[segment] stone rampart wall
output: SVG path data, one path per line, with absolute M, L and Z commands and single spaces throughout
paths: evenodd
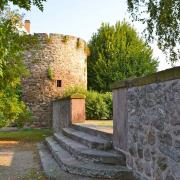
M 149 76 L 132 80 L 123 81 L 119 83 L 115 83 L 113 91 L 113 102 L 114 138 L 114 147 L 119 150 L 124 152 L 127 157 L 127 163 L 128 167 L 133 169 L 134 173 L 144 180 L 180 180 L 180 67 L 176 67 L 165 71 L 159 72 Z

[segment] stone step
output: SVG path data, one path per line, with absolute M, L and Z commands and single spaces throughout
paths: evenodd
M 60 146 L 53 137 L 48 137 L 47 139 L 46 137 L 46 142 L 53 156 L 63 170 L 73 174 L 83 175 L 86 176 L 100 178 L 118 178 L 124 180 L 132 180 L 134 179 L 131 171 L 125 167 L 117 165 L 112 165 L 98 164 L 89 162 L 87 163 L 80 161 L 79 161 L 76 159 L 69 153 Z
M 108 151 L 94 149 L 90 149 L 90 148 L 80 143 L 69 138 L 65 136 L 61 133 L 56 133 L 55 132 L 54 137 L 59 144 L 71 154 L 75 157 L 80 160 L 87 161 L 97 162 L 107 164 L 118 164 L 124 166 L 126 165 L 126 159 L 124 154 L 119 152 L 118 153 L 112 150 Z
M 82 176 L 76 175 L 71 174 L 66 172 L 60 168 L 60 167 L 54 159 L 51 154 L 51 153 L 48 148 L 44 143 L 38 143 L 37 146 L 40 158 L 41 164 L 41 166 L 46 177 L 51 180 L 84 180 L 92 180 L 94 179 Z
M 40 158 L 41 164 L 41 166 L 46 176 L 47 177 L 51 179 L 61 178 L 60 169 L 59 165 L 56 162 L 53 158 L 50 152 L 47 148 L 43 143 L 39 143 L 38 145 L 37 143 L 37 146 Z
M 112 141 L 112 134 L 110 133 L 105 132 L 94 129 L 87 127 L 86 127 L 82 125 L 80 125 L 72 124 L 71 126 L 72 128 L 82 132 L 88 133 L 88 134 L 96 136 L 101 137 L 110 141 Z
M 112 147 L 112 142 L 108 140 L 101 137 L 96 136 L 88 134 L 88 133 L 83 132 L 76 130 L 72 128 L 63 128 L 63 134 L 68 137 L 85 145 L 91 148 L 99 149 L 104 150 L 111 149 Z

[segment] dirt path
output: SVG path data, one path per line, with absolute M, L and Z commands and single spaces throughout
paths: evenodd
M 24 143 L 16 141 L 0 141 L 0 180 L 45 180 L 45 177 L 44 177 L 42 172 L 41 171 L 39 158 L 36 146 L 36 143 Z

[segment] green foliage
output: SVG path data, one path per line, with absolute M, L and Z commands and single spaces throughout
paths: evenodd
M 67 43 L 67 42 L 69 38 L 66 34 L 65 36 L 63 36 L 62 42 Z
M 82 86 L 72 86 L 66 89 L 65 90 L 63 93 L 63 97 L 67 97 L 75 94 L 81 94 L 86 96 L 87 90 Z
M 103 95 L 103 99 L 104 101 L 107 105 L 108 109 L 108 115 L 106 119 L 112 119 L 113 116 L 112 112 L 113 114 L 113 104 L 112 93 L 111 92 L 107 92 L 102 94 Z
M 76 43 L 77 48 L 80 48 L 81 46 L 81 42 L 79 38 L 77 40 L 77 45 Z
M 103 24 L 98 30 L 98 32 L 93 35 L 89 43 L 89 47 L 92 54 L 88 57 L 88 83 L 89 89 L 97 90 L 97 91 L 101 92 L 111 91 L 111 84 L 118 80 L 123 80 L 127 78 L 133 77 L 137 77 L 149 74 L 155 72 L 158 64 L 157 60 L 152 58 L 152 51 L 148 45 L 144 43 L 142 39 L 138 36 L 136 32 L 128 23 L 124 22 L 117 22 L 115 26 L 111 26 L 108 24 Z
M 15 119 L 15 121 L 11 124 L 14 126 L 18 127 L 19 128 L 23 128 L 25 124 L 31 124 L 33 122 L 32 119 L 32 115 L 33 115 L 31 111 L 25 106 L 22 110 L 22 113 L 19 114 L 17 119 Z
M 157 44 L 160 49 L 165 52 L 167 56 L 172 63 L 180 59 L 180 49 L 179 51 L 180 41 L 180 1 L 178 0 L 145 0 L 147 1 L 141 0 L 127 0 L 128 4 L 128 8 L 133 18 L 133 20 L 137 21 L 141 21 L 146 26 L 145 33 L 147 40 L 151 42 L 155 39 L 157 39 Z
M 86 118 L 89 119 L 111 119 L 112 117 L 112 94 L 110 99 L 109 96 L 110 98 L 110 93 L 106 93 L 102 94 L 94 91 L 88 91 L 86 95 Z
M 13 12 L 8 9 L 5 11 L 0 13 L 0 70 L 0 127 L 8 125 L 13 123 L 19 116 L 23 114 L 24 110 L 26 109 L 25 105 L 21 99 L 20 95 L 21 93 L 20 91 L 21 79 L 29 74 L 25 67 L 23 61 L 23 54 L 26 49 L 30 48 L 31 45 L 35 43 L 34 38 L 29 35 L 24 34 L 18 31 L 22 24 L 21 17 L 17 12 Z
M 106 92 L 108 93 L 99 93 L 95 91 L 88 91 L 83 88 L 84 87 L 78 86 L 74 86 L 69 88 L 64 91 L 63 97 L 67 97 L 76 94 L 81 94 L 86 96 L 86 119 L 111 119 L 112 117 L 112 93 Z
M 19 100 L 19 98 L 16 94 L 16 92 L 9 87 L 8 86 L 5 90 L 1 90 L 0 101 L 0 127 L 2 127 L 8 125 L 9 125 L 16 120 L 21 113 L 23 113 L 24 106 L 25 106 L 23 102 Z M 8 88 L 10 89 L 7 89 Z
M 11 2 L 15 5 L 20 6 L 18 7 L 23 8 L 27 10 L 30 10 L 32 5 L 34 5 L 38 7 L 42 12 L 43 10 L 43 2 L 46 2 L 46 0 L 1 0 L 0 5 L 0 10 L 4 10 L 9 3 L 10 2 Z
M 51 135 L 52 135 L 52 131 L 48 129 L 23 129 L 18 131 L 12 132 L 13 131 L 9 132 L 0 132 L 0 140 L 10 140 L 26 142 L 37 142 L 42 141 L 47 137 Z
M 51 81 L 52 80 L 56 77 L 55 76 L 53 69 L 49 67 L 48 70 L 48 77 Z

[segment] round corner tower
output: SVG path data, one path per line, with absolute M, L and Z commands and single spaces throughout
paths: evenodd
M 87 89 L 87 47 L 86 42 L 79 38 L 71 36 L 66 36 L 58 34 L 51 34 L 39 33 L 35 34 L 40 42 L 40 48 L 33 48 L 25 53 L 25 63 L 30 72 L 30 76 L 23 80 L 23 99 L 26 103 L 32 112 L 34 117 L 36 126 L 48 126 L 51 124 L 52 114 L 52 102 L 58 97 L 62 96 L 64 90 L 71 86 L 82 86 Z

